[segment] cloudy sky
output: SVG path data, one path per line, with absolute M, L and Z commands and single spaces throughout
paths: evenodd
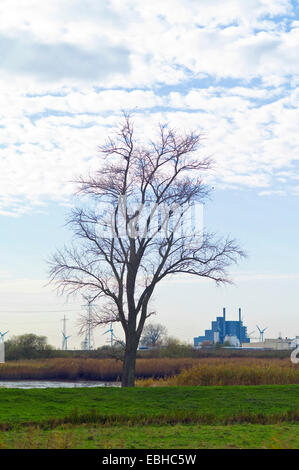
M 0 260 L 0 330 L 9 329 L 11 334 L 34 332 L 47 335 L 52 344 L 60 345 L 61 319 L 65 311 L 69 320 L 70 346 L 78 346 L 76 320 L 82 304 L 82 299 L 66 302 L 47 287 L 47 267 L 45 261 L 54 249 L 69 241 L 70 235 L 64 226 L 73 188 L 69 182 L 73 176 L 98 166 L 97 146 L 110 134 L 124 109 L 133 111 L 136 125 L 142 135 L 151 135 L 158 122 L 168 122 L 174 127 L 187 130 L 197 128 L 205 135 L 203 154 L 212 156 L 216 166 L 208 179 L 215 189 L 211 200 L 204 210 L 207 228 L 236 237 L 250 256 L 243 264 L 231 270 L 235 286 L 216 287 L 210 282 L 185 279 L 178 290 L 178 281 L 167 282 L 160 288 L 155 301 L 160 321 L 168 327 L 169 333 L 187 341 L 202 333 L 223 306 L 228 307 L 228 317 L 236 318 L 238 306 L 243 307 L 244 320 L 251 332 L 257 323 L 268 327 L 267 337 L 299 335 L 298 307 L 299 263 L 298 243 L 299 237 L 299 178 L 298 85 L 299 7 L 297 1 L 283 0 L 83 0 L 54 0 L 42 3 L 37 0 L 2 0 L 0 6 Z M 95 333 L 97 345 L 103 344 L 105 338 L 100 330 Z

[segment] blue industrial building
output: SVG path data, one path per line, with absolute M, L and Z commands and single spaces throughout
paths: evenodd
M 249 343 L 250 339 L 247 335 L 247 327 L 243 326 L 243 323 L 241 317 L 241 309 L 239 308 L 239 321 L 226 321 L 226 310 L 227 309 L 223 308 L 223 317 L 217 317 L 216 320 L 211 323 L 211 329 L 205 330 L 205 336 L 199 336 L 194 338 L 194 346 L 197 347 L 206 340 L 212 343 L 224 343 L 225 338 L 234 337 L 238 339 L 240 345 L 243 343 Z

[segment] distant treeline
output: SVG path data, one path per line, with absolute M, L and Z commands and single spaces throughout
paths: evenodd
M 29 359 L 64 358 L 109 358 L 122 359 L 123 349 L 120 345 L 113 347 L 105 346 L 90 351 L 80 350 L 71 350 L 65 351 L 56 349 L 47 343 L 47 338 L 44 336 L 39 336 L 32 334 L 26 334 L 13 337 L 5 343 L 5 349 L 6 361 L 11 361 Z M 173 338 L 169 338 L 165 345 L 151 349 L 138 351 L 137 357 L 145 359 L 148 358 L 200 358 L 219 357 L 230 358 L 245 357 L 268 358 L 285 358 L 290 356 L 290 351 L 263 350 L 233 349 L 223 347 L 195 349 L 190 345 L 184 344 Z

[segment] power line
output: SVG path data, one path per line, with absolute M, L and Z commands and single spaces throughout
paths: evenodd
M 68 312 L 66 313 L 74 312 L 78 312 L 79 310 L 80 309 L 72 310 L 68 310 L 62 309 L 64 310 L 35 310 L 37 311 L 31 310 L 10 310 L 0 311 L 0 314 L 9 313 L 51 313 L 55 312 L 57 313 L 61 313 Z

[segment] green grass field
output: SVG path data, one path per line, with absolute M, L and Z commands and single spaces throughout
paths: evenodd
M 257 448 L 274 449 L 299 449 L 299 425 L 294 424 L 258 425 L 253 424 L 224 426 L 194 425 L 176 425 L 122 426 L 90 425 L 65 425 L 49 430 L 42 430 L 37 427 L 30 427 L 26 429 L 18 429 L 0 433 L 0 449 L 10 448 L 15 449 L 142 449 L 218 449 L 222 448 L 237 449 Z
M 36 389 L 31 390 L 9 389 L 0 388 L 0 448 L 299 448 L 299 385 L 277 385 L 273 386 L 176 387 L 146 388 L 125 389 L 112 388 Z

